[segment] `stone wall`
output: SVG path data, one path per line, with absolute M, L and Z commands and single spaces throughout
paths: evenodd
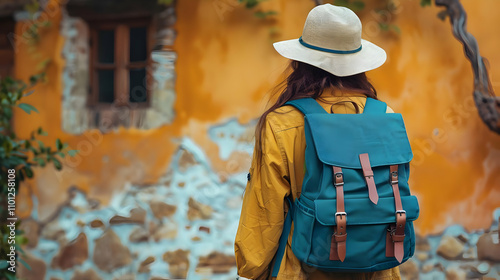
M 178 150 L 168 171 L 156 184 L 139 186 L 135 185 L 126 186 L 125 191 L 116 194 L 109 205 L 101 205 L 99 201 L 85 195 L 77 186 L 70 188 L 66 202 L 62 204 L 53 216 L 45 221 L 37 220 L 38 213 L 33 212 L 30 218 L 24 220 L 22 226 L 26 232 L 29 240 L 27 246 L 29 258 L 28 262 L 33 268 L 32 272 L 23 268 L 19 275 L 29 280 L 44 279 L 232 279 L 236 272 L 233 250 L 234 237 L 238 224 L 243 190 L 246 183 L 246 174 L 238 174 L 227 177 L 214 173 L 202 151 L 190 139 L 184 139 Z
M 458 225 L 452 226 L 446 229 L 443 234 L 424 237 L 417 235 L 415 256 L 413 258 L 402 265 L 400 270 L 404 279 L 411 280 L 423 279 L 434 280 L 446 279 L 449 280 L 472 279 L 478 279 L 489 280 L 500 279 L 500 245 L 499 240 L 500 234 L 499 230 L 500 208 L 494 212 L 493 222 L 491 228 L 479 231 L 469 232 L 465 231 L 463 227 Z
M 97 200 L 89 197 L 76 186 L 69 189 L 67 199 L 49 219 L 42 221 L 37 219 L 36 207 L 30 218 L 24 220 L 22 225 L 30 242 L 26 245 L 32 271 L 22 269 L 19 275 L 29 280 L 88 279 L 234 279 L 236 271 L 233 249 L 234 238 L 238 224 L 243 192 L 246 182 L 246 173 L 239 173 L 231 175 L 214 172 L 203 150 L 188 138 L 184 137 L 166 173 L 157 183 L 150 185 L 126 185 L 125 191 L 115 193 L 109 205 L 103 205 Z M 467 232 L 460 226 L 452 226 L 440 235 L 417 237 L 415 257 L 401 266 L 402 279 L 486 279 L 500 279 L 500 247 L 498 237 L 498 221 L 500 214 L 499 208 L 494 214 L 492 227 L 481 231 Z M 214 126 L 209 130 L 212 140 L 220 146 L 220 156 L 224 158 L 238 150 L 251 154 L 251 132 L 255 123 L 241 125 L 233 119 L 222 124 Z

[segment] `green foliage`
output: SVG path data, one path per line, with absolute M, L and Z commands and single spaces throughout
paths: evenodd
M 275 11 L 268 11 L 264 12 L 262 11 L 258 11 L 253 14 L 258 18 L 265 18 L 272 15 L 276 15 L 278 13 Z
M 158 0 L 158 4 L 168 6 L 172 4 L 173 2 L 173 0 Z
M 339 6 L 343 6 L 348 8 L 356 12 L 363 10 L 365 8 L 365 4 L 364 1 L 357 0 L 351 1 L 353 0 L 334 0 L 333 4 Z
M 379 28 L 383 31 L 393 31 L 399 35 L 401 34 L 401 30 L 400 30 L 399 26 L 395 25 L 396 24 L 379 23 Z
M 420 3 L 420 4 L 422 7 L 427 6 L 431 6 L 432 3 L 431 0 L 421 0 Z
M 244 3 L 246 8 L 251 9 L 257 6 L 261 1 L 262 0 L 238 0 L 238 2 L 243 3 Z
M 257 8 L 260 3 L 268 0 L 238 0 L 239 3 L 244 4 L 245 8 L 250 9 L 252 9 Z M 278 14 L 276 11 L 270 10 L 268 11 L 258 11 L 254 12 L 254 16 L 258 17 L 256 18 L 264 19 L 268 17 L 269 16 L 277 15 Z
M 13 108 L 17 107 L 29 114 L 33 112 L 38 113 L 38 110 L 30 104 L 21 102 L 21 99 L 33 93 L 33 91 L 28 90 L 45 76 L 41 74 L 30 78 L 29 85 L 19 80 L 15 80 L 9 77 L 0 79 L 0 219 L 7 222 L 7 217 L 12 217 L 7 208 L 7 201 L 9 190 L 7 175 L 10 169 L 15 169 L 15 180 L 14 193 L 17 195 L 19 188 L 19 184 L 27 178 L 33 178 L 34 174 L 33 168 L 37 166 L 45 167 L 50 162 L 58 170 L 62 169 L 62 164 L 60 158 L 64 157 L 66 153 L 73 155 L 77 152 L 73 150 L 67 151 L 68 144 L 64 143 L 58 138 L 55 142 L 55 148 L 47 147 L 39 138 L 48 134 L 41 127 L 31 133 L 29 139 L 19 139 L 12 130 L 11 126 L 11 122 L 13 115 Z M 8 244 L 8 238 L 10 230 L 5 224 L 0 227 L 0 268 L 7 265 L 5 259 L 10 251 L 12 244 Z M 21 245 L 27 242 L 23 232 L 19 230 L 19 220 L 16 224 L 15 239 L 16 252 L 22 252 Z M 0 279 L 16 279 L 15 276 L 6 269 L 0 269 Z M 17 260 L 25 265 L 25 262 L 18 256 Z

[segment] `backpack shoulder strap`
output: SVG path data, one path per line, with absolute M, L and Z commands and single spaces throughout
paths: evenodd
M 387 108 L 387 104 L 384 102 L 367 97 L 363 113 L 386 113 Z
M 314 113 L 322 113 L 329 114 L 324 109 L 317 101 L 312 98 L 308 97 L 309 98 L 305 98 L 293 100 L 286 102 L 285 105 L 289 105 L 293 106 L 302 112 L 304 115 Z

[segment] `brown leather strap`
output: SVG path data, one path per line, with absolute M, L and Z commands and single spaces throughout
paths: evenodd
M 330 256 L 330 260 L 339 260 L 343 262 L 345 260 L 346 252 L 346 240 L 347 236 L 346 229 L 346 225 L 347 215 L 345 211 L 343 186 L 344 184 L 342 169 L 339 167 L 333 166 L 333 182 L 336 189 L 336 199 L 337 201 L 335 219 L 336 217 L 336 225 L 334 233 L 332 237 L 332 242 Z
M 391 165 L 390 168 L 391 176 L 390 174 L 390 179 L 394 195 L 396 212 L 396 228 L 391 231 L 392 242 L 394 243 L 394 255 L 401 264 L 404 256 L 404 245 L 405 231 L 406 217 L 406 213 L 403 209 L 399 190 L 398 179 L 398 165 Z
M 379 198 L 375 182 L 373 176 L 374 176 L 373 171 L 370 164 L 368 152 L 363 154 L 360 154 L 359 157 L 363 172 L 368 189 L 369 193 L 369 197 L 372 203 L 377 204 Z

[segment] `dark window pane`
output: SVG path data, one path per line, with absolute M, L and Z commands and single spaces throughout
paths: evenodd
M 99 84 L 98 101 L 101 103 L 113 103 L 114 99 L 114 70 L 98 70 L 98 86 Z
M 145 61 L 147 58 L 147 38 L 146 33 L 147 35 L 146 27 L 135 27 L 130 29 L 130 62 Z
M 132 102 L 146 102 L 147 98 L 146 79 L 146 71 L 145 67 L 140 69 L 131 69 L 130 72 L 130 90 L 129 101 Z
M 99 30 L 98 33 L 98 61 L 101 63 L 114 63 L 114 53 L 115 39 L 114 30 Z

